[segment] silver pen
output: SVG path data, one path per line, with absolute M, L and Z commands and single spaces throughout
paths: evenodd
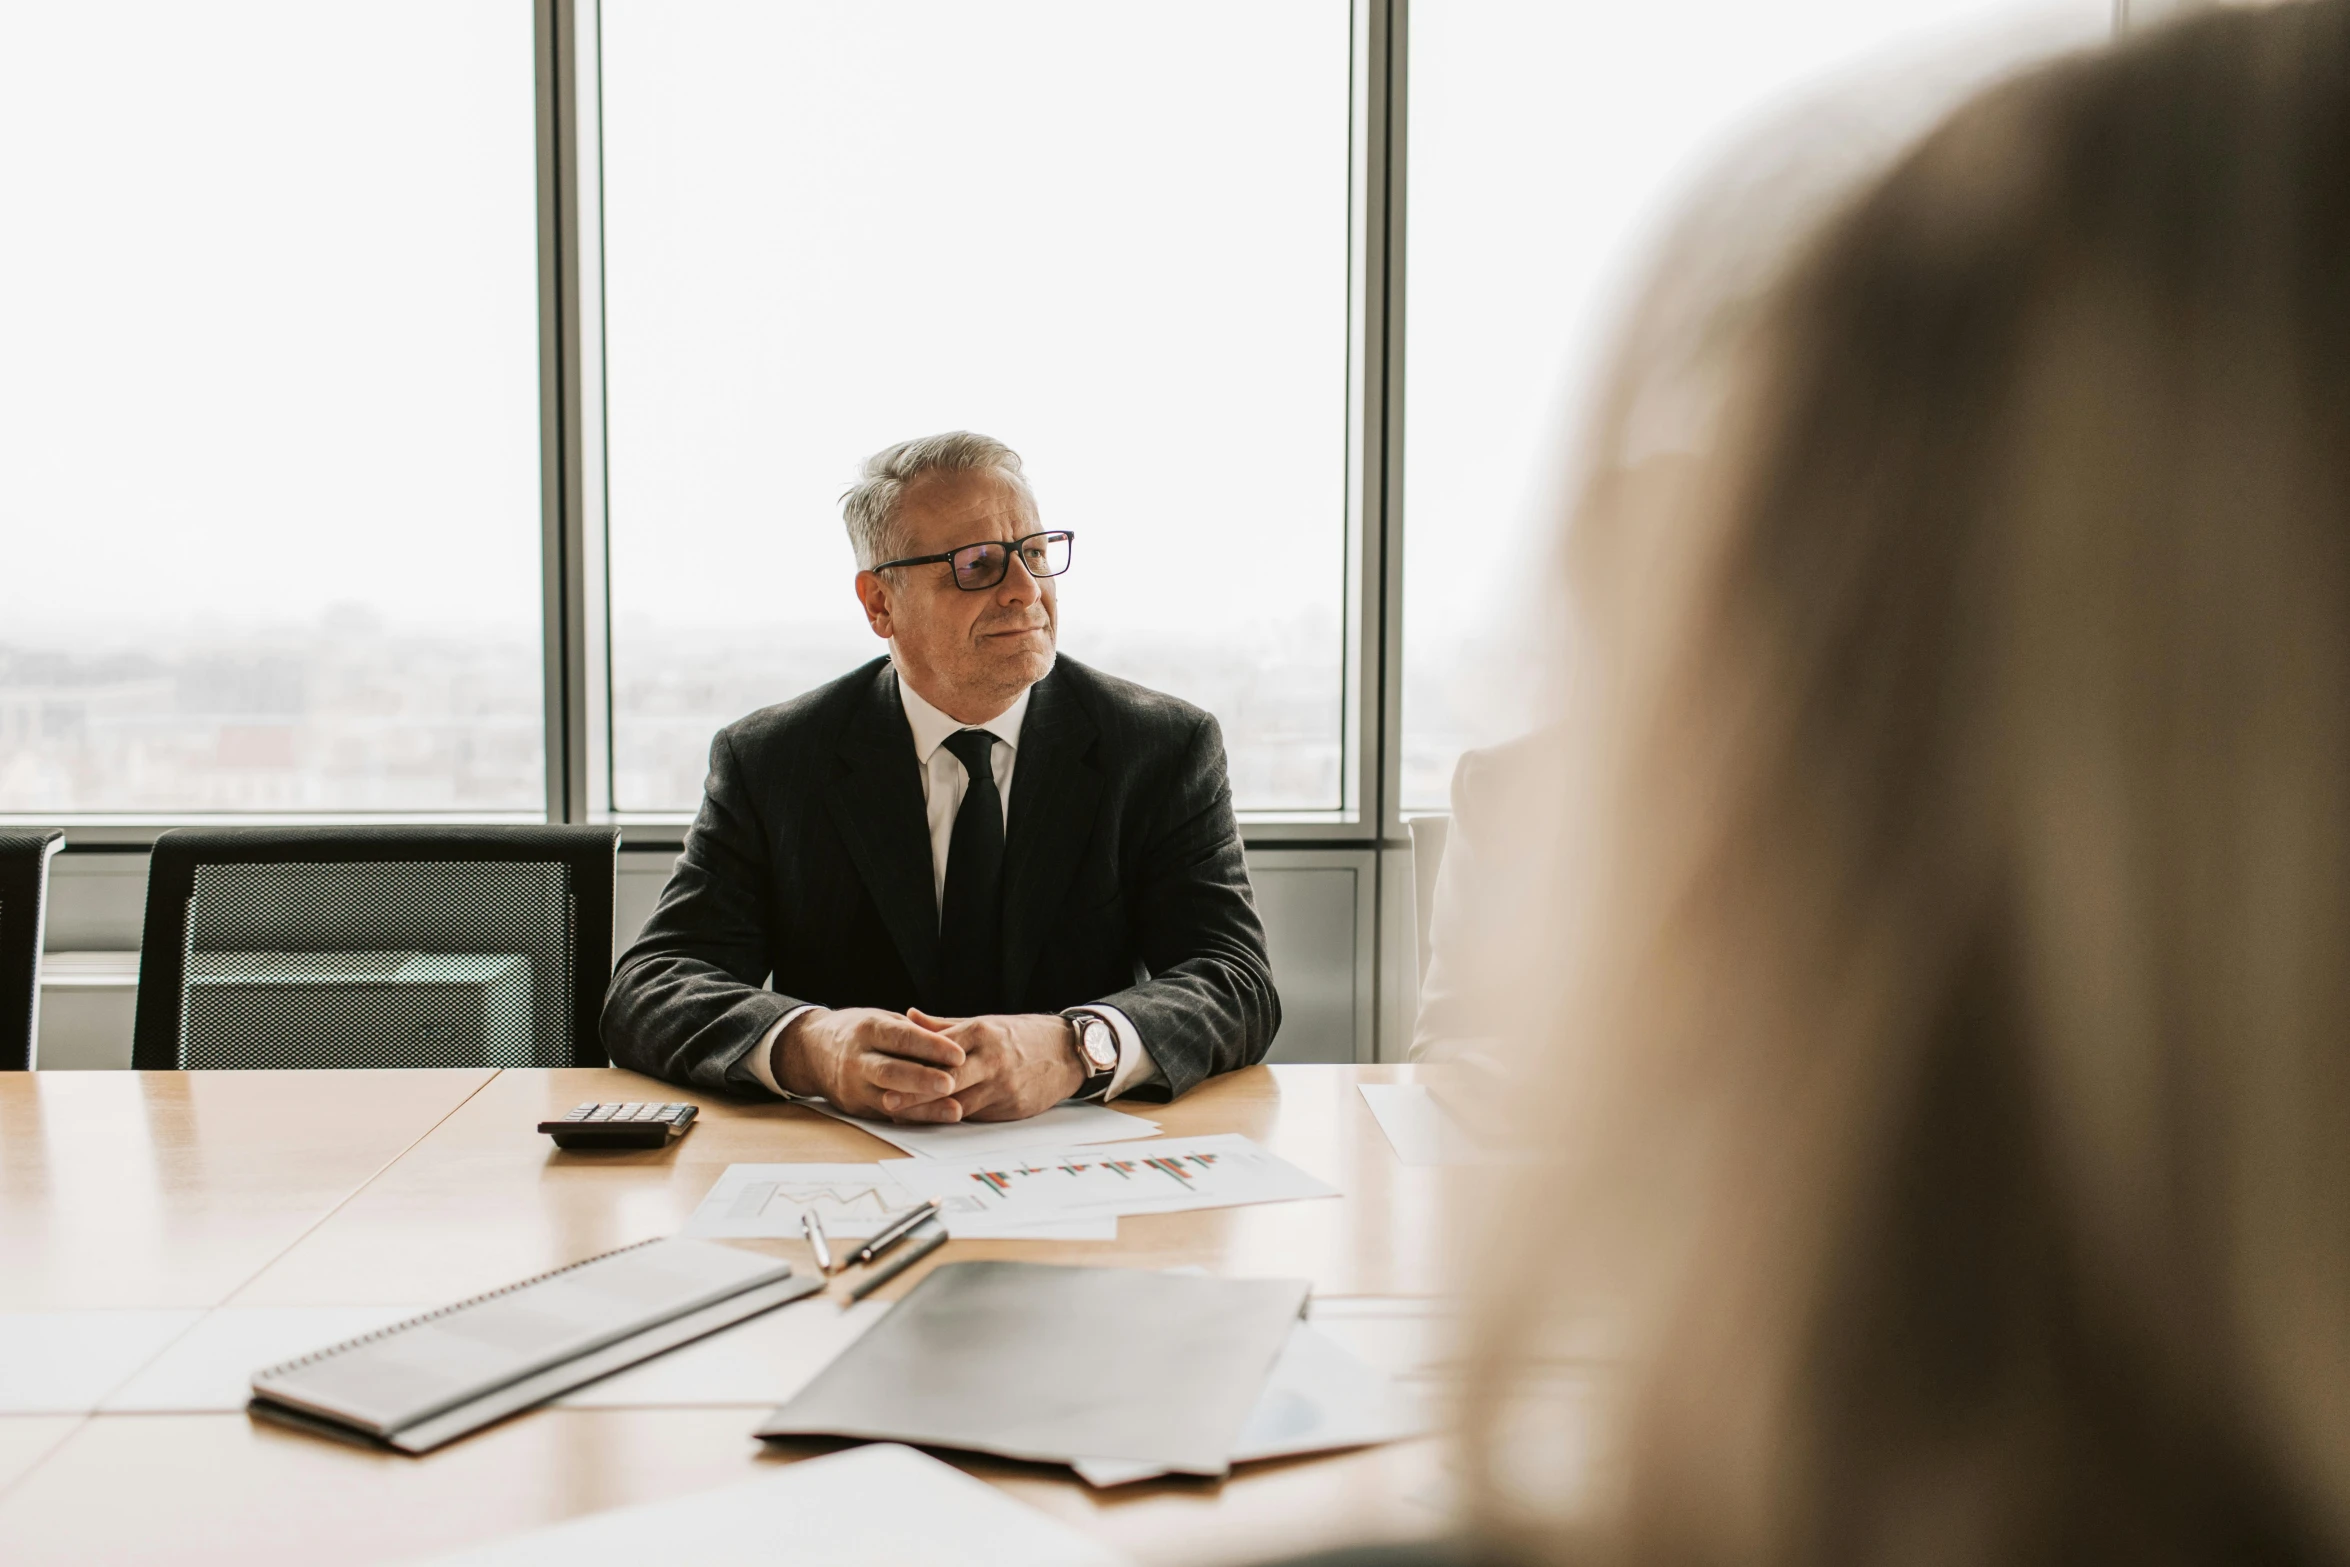
M 848 1298 L 851 1303 L 857 1302 L 897 1277 L 944 1244 L 949 1238 L 942 1224 L 930 1222 L 919 1225 L 912 1233 L 912 1243 L 885 1263 L 872 1267 L 849 1288 Z
M 802 1222 L 803 1231 L 813 1251 L 815 1260 L 821 1275 L 829 1275 L 835 1270 L 835 1263 L 828 1240 L 820 1220 L 815 1211 L 811 1209 L 803 1211 Z
M 869 1265 L 915 1229 L 938 1212 L 941 1203 L 934 1198 L 921 1203 L 892 1219 L 856 1252 L 856 1261 Z

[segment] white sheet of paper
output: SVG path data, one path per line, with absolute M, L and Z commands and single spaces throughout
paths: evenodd
M 0 1313 L 0 1415 L 83 1414 L 96 1410 L 109 1394 L 204 1317 L 200 1309 L 98 1309 Z
M 1128 1567 L 1128 1558 L 945 1464 L 897 1444 L 874 1444 L 796 1463 L 733 1486 L 591 1515 L 426 1560 L 440 1567 L 638 1567 L 647 1562 L 691 1562 L 696 1567 L 766 1567 L 786 1559 L 797 1567 L 881 1567 L 920 1562 L 929 1567 Z
M 1005 1222 L 1179 1211 L 1338 1195 L 1335 1189 L 1237 1133 L 1161 1141 L 1135 1149 L 1084 1147 L 974 1160 L 918 1159 L 883 1161 L 882 1166 L 919 1197 L 937 1197 L 949 1205 L 976 1204 L 979 1212 Z
M 815 1210 L 838 1256 L 841 1242 L 870 1238 L 887 1219 L 931 1195 L 912 1191 L 891 1174 L 889 1164 L 734 1164 L 724 1171 L 681 1231 L 684 1236 L 713 1239 L 802 1238 L 801 1214 Z M 942 1216 L 950 1237 L 958 1239 L 1030 1239 L 1115 1240 L 1115 1215 L 1052 1216 L 1043 1221 L 1003 1218 L 987 1213 L 977 1198 L 947 1205 Z
M 1095 1104 L 1060 1104 L 1026 1120 L 991 1122 L 974 1121 L 940 1125 L 910 1125 L 854 1117 L 819 1100 L 809 1100 L 807 1107 L 857 1127 L 916 1156 L 954 1159 L 988 1157 L 1021 1150 L 1098 1144 L 1159 1136 L 1158 1122 Z
M 1309 1322 L 1295 1325 L 1232 1452 L 1234 1463 L 1388 1442 L 1424 1434 L 1430 1425 L 1422 1399 L 1364 1363 Z M 1153 1466 L 1114 1459 L 1080 1460 L 1071 1467 L 1095 1487 L 1122 1485 L 1165 1472 Z
M 1423 1084 L 1359 1084 L 1358 1088 L 1402 1164 L 1420 1166 L 1478 1163 L 1486 1156 L 1462 1127 L 1433 1098 Z
M 254 1372 L 423 1314 L 432 1304 L 334 1307 L 225 1307 L 214 1310 L 103 1401 L 107 1413 L 169 1413 L 232 1412 L 245 1408 Z

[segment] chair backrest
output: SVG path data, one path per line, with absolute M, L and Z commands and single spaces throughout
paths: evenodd
M 597 1021 L 610 970 L 618 830 L 594 826 L 177 829 L 158 836 L 150 868 L 133 1052 L 136 1068 L 309 1068 L 605 1065 Z
M 64 841 L 61 831 L 0 832 L 0 1070 L 28 1070 L 33 1064 L 37 1044 L 41 950 L 43 944 L 49 861 Z
M 1412 841 L 1412 871 L 1417 940 L 1418 974 L 1425 980 L 1431 954 L 1431 935 L 1439 872 L 1446 845 L 1451 819 L 1448 814 L 1410 817 L 1405 824 Z

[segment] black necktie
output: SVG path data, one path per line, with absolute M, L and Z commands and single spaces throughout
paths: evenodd
M 943 742 L 962 764 L 969 778 L 950 838 L 941 911 L 940 939 L 941 985 L 939 1004 L 946 1016 L 976 1016 L 1002 1012 L 1001 883 L 1004 842 L 1004 812 L 990 758 L 997 737 L 983 729 L 963 729 Z

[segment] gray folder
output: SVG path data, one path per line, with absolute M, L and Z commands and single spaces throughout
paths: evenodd
M 1139 1270 L 973 1261 L 939 1267 L 761 1428 L 759 1436 L 827 1435 L 901 1441 L 1052 1463 L 1116 1457 L 1180 1473 L 1220 1476 L 1310 1289 L 1305 1280 L 1226 1280 Z

